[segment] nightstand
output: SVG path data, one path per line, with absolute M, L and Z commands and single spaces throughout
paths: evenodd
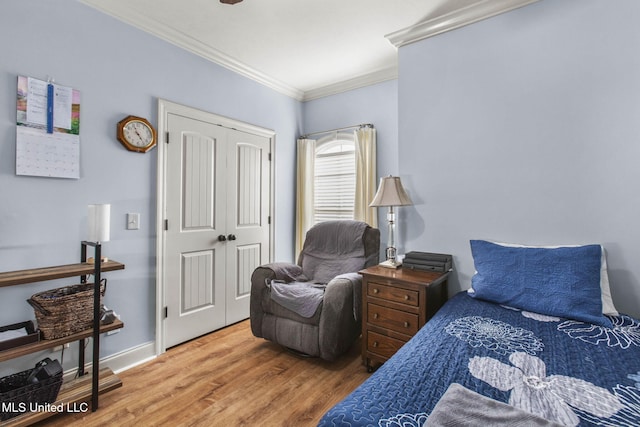
M 448 273 L 402 269 L 391 269 L 378 266 L 373 266 L 358 272 L 363 276 L 362 360 L 370 373 L 377 364 L 384 363 L 428 321 L 447 300 L 447 283 Z

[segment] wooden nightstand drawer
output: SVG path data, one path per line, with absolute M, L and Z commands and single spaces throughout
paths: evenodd
M 418 326 L 419 316 L 415 314 L 405 312 L 385 307 L 371 303 L 367 303 L 367 318 L 369 323 L 394 331 L 409 335 L 415 334 L 418 330 Z
M 375 353 L 386 358 L 390 358 L 405 343 L 404 341 L 393 338 L 383 335 L 377 333 L 369 330 L 367 338 L 367 347 L 368 351 Z
M 439 272 L 385 268 L 380 266 L 373 266 L 358 272 L 363 275 L 362 298 L 363 307 L 362 338 L 362 360 L 370 373 L 375 366 L 385 362 L 429 320 L 447 299 L 447 282 L 448 272 Z
M 419 302 L 418 298 L 419 292 L 411 290 L 403 289 L 374 282 L 369 282 L 367 288 L 368 295 L 374 297 L 413 306 L 418 306 Z

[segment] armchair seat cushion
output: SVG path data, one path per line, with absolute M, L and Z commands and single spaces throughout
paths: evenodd
M 270 285 L 270 291 L 271 299 L 280 305 L 306 318 L 312 317 L 317 310 L 322 301 L 325 285 L 319 285 L 313 282 L 288 282 L 272 281 Z
M 322 301 L 312 316 L 308 317 L 303 316 L 288 308 L 274 300 L 271 295 L 271 292 L 265 291 L 261 299 L 261 309 L 262 313 L 273 315 L 280 318 L 284 318 L 292 320 L 296 322 L 316 325 L 319 323 Z

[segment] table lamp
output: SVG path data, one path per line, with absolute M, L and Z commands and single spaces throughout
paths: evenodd
M 378 265 L 389 268 L 398 268 L 401 264 L 397 259 L 394 234 L 395 224 L 395 217 L 394 206 L 408 206 L 413 204 L 403 187 L 400 178 L 391 175 L 380 179 L 380 183 L 377 192 L 369 206 L 372 207 L 381 207 L 385 206 L 390 207 L 387 214 L 388 228 L 388 242 L 386 250 L 386 260 Z

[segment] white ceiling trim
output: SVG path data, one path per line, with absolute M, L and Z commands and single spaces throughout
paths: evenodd
M 100 3 L 89 0 L 81 0 L 79 1 L 121 21 L 213 62 L 276 91 L 299 101 L 306 101 L 323 97 L 366 86 L 388 80 L 397 78 L 397 66 L 389 69 L 378 70 L 349 80 L 306 91 L 301 90 L 266 75 L 222 52 L 170 27 L 161 25 L 158 21 L 151 19 L 146 15 L 130 8 L 118 9 L 116 4 L 112 5 L 110 10 L 101 7 Z
M 328 96 L 398 78 L 397 64 L 388 68 L 381 69 L 340 82 L 305 91 L 269 76 L 222 52 L 173 28 L 164 25 L 141 12 L 113 2 L 108 10 L 101 6 L 101 2 L 97 0 L 78 0 L 83 3 L 132 26 L 215 63 L 280 93 L 302 102 Z M 479 21 L 529 4 L 540 0 L 481 0 L 471 5 L 389 34 L 385 36 L 392 44 L 398 47 Z
M 399 47 L 430 37 L 468 25 L 527 5 L 540 0 L 484 0 L 465 7 L 420 23 L 415 25 L 389 34 L 385 36 L 394 46 Z
M 213 62 L 275 90 L 278 92 L 301 101 L 304 97 L 304 92 L 300 90 L 268 76 L 219 51 L 172 28 L 165 26 L 143 14 L 131 9 L 119 9 L 115 8 L 107 10 L 91 0 L 80 0 L 81 2 L 130 25 L 149 33 L 179 47 Z
M 397 66 L 390 67 L 340 82 L 315 89 L 312 89 L 305 92 L 302 101 L 307 101 L 348 91 L 368 86 L 390 80 L 398 79 L 398 70 Z

